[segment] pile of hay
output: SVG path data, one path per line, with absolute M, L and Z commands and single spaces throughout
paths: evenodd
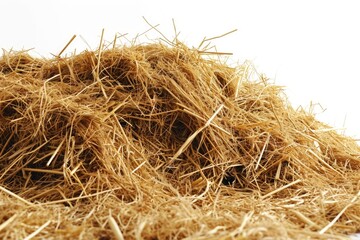
M 3 239 L 41 238 L 56 239 L 260 239 L 268 237 L 280 239 L 341 239 L 348 234 L 360 231 L 360 148 L 354 140 L 338 134 L 334 129 L 316 120 L 313 115 L 301 110 L 294 110 L 287 102 L 280 87 L 270 84 L 262 76 L 256 81 L 250 81 L 247 64 L 232 68 L 220 61 L 204 57 L 203 52 L 188 48 L 180 43 L 169 45 L 158 43 L 89 51 L 70 57 L 56 57 L 52 59 L 36 59 L 25 53 L 6 53 L 0 60 L 0 235 Z

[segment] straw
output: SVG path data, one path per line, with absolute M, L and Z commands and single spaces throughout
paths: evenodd
M 62 239 L 336 239 L 344 239 L 349 234 L 359 231 L 360 221 L 359 189 L 360 147 L 355 140 L 340 134 L 337 129 L 318 121 L 312 113 L 293 108 L 286 98 L 283 88 L 273 84 L 247 62 L 231 68 L 222 57 L 227 52 L 217 51 L 210 42 L 233 32 L 204 39 L 198 49 L 188 47 L 178 39 L 179 33 L 174 24 L 175 40 L 162 35 L 160 42 L 135 44 L 119 34 L 112 43 L 104 43 L 104 31 L 98 48 L 69 56 L 63 55 L 75 37 L 52 59 L 37 59 L 25 52 L 5 52 L 0 59 L 0 213 L 0 238 L 9 239 L 53 238 Z M 158 26 L 148 23 L 152 31 L 159 31 Z M 121 41 L 129 44 L 120 46 Z
M 109 216 L 109 224 L 117 240 L 124 240 L 124 238 L 120 229 L 115 220 L 112 216 Z
M 49 221 L 48 221 L 42 225 L 35 231 L 29 235 L 25 238 L 23 239 L 25 240 L 29 240 L 33 238 L 37 235 L 51 223 L 50 219 Z

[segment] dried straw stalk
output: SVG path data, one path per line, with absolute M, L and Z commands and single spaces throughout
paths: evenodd
M 209 58 L 206 49 L 191 50 L 176 40 L 171 46 L 162 43 L 105 48 L 69 57 L 61 57 L 63 50 L 53 59 L 36 59 L 23 52 L 4 54 L 0 60 L 0 207 L 0 237 L 18 239 L 31 237 L 66 239 L 110 239 L 259 239 L 267 237 L 282 239 L 342 239 L 346 235 L 360 230 L 359 174 L 360 164 L 359 158 L 360 148 L 354 140 L 338 134 L 334 129 L 316 120 L 313 115 L 302 110 L 295 110 L 288 104 L 280 87 L 270 84 L 261 76 L 258 81 L 249 81 L 249 65 L 245 64 L 232 68 L 218 60 Z

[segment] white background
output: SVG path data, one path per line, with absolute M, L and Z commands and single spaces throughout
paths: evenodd
M 191 46 L 197 46 L 204 37 L 213 37 L 238 28 L 238 31 L 226 37 L 213 41 L 219 51 L 232 52 L 231 62 L 243 62 L 250 59 L 260 73 L 265 73 L 275 84 L 285 86 L 285 92 L 294 107 L 301 106 L 307 109 L 311 103 L 319 103 L 315 109 L 317 118 L 335 127 L 347 127 L 346 134 L 360 139 L 360 129 L 358 125 L 360 118 L 360 111 L 358 107 L 360 96 L 358 86 L 360 79 L 359 71 L 360 63 L 360 2 L 344 0 L 335 1 L 305 0 L 299 1 L 261 0 L 183 1 L 130 0 L 126 1 L 80 1 L 70 0 L 56 1 L 24 0 L 20 1 L 2 0 L 0 4 L 0 47 L 8 50 L 12 48 L 16 50 L 35 48 L 32 53 L 38 56 L 48 57 L 59 52 L 74 34 L 79 35 L 68 49 L 68 53 L 76 48 L 78 52 L 90 47 L 94 49 L 98 46 L 102 29 L 105 28 L 105 39 L 111 42 L 115 34 L 127 34 L 129 39 L 149 29 L 142 16 L 152 24 L 160 24 L 159 30 L 171 39 L 174 35 L 172 23 L 173 18 L 180 33 L 179 39 Z M 158 37 L 153 31 L 152 37 Z M 327 110 L 322 113 L 321 107 Z

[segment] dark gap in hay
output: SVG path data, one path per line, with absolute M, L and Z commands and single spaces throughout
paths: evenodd
M 135 74 L 132 69 L 136 68 L 136 61 L 125 58 L 120 52 L 119 55 L 114 55 L 107 57 L 105 53 L 102 57 L 105 59 L 101 63 L 101 72 L 99 76 L 100 79 L 108 79 L 111 84 L 110 86 L 126 92 L 130 92 L 140 90 L 140 81 L 137 80 Z M 105 81 L 105 86 L 107 83 Z
M 96 172 L 102 168 L 101 162 L 97 160 L 96 154 L 101 154 L 101 146 L 100 142 L 96 143 L 92 133 L 87 129 L 91 129 L 92 121 L 88 116 L 73 117 L 70 113 L 65 111 L 58 107 L 43 114 L 29 109 L 37 109 L 36 102 L 25 103 L 22 101 L 17 104 L 11 99 L 8 105 L 3 108 L 2 115 L 3 117 L 1 122 L 6 126 L 4 132 L 2 132 L 2 153 L 4 157 L 1 162 L 2 167 L 0 172 L 3 176 L 4 184 L 15 192 L 21 194 L 22 189 L 27 188 L 34 188 L 40 190 L 60 186 L 64 187 L 67 185 L 64 181 L 63 168 L 70 164 L 74 167 L 79 167 L 83 172 L 79 174 L 82 183 L 86 184 L 88 178 L 86 175 Z M 69 164 L 67 151 L 72 151 L 72 159 Z M 26 149 L 25 155 L 21 156 L 22 147 Z M 62 198 L 64 196 L 60 195 L 58 197 Z M 39 126 L 40 122 L 44 123 Z
M 3 110 L 1 112 L 3 117 L 8 119 L 13 120 L 17 119 L 21 116 L 19 112 L 19 109 L 21 109 L 26 105 L 20 101 L 15 100 L 6 104 L 6 106 L 0 108 Z
M 235 188 L 244 188 L 245 186 L 245 177 L 246 175 L 244 166 L 234 166 L 236 167 L 231 167 L 225 170 L 224 176 L 222 180 L 222 184 L 227 186 L 231 186 Z

